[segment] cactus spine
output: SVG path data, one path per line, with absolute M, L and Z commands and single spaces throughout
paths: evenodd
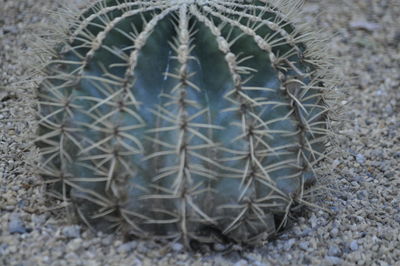
M 43 158 L 41 173 L 54 195 L 72 205 L 81 219 L 90 226 L 125 230 L 139 237 L 153 236 L 182 241 L 189 248 L 191 241 L 212 242 L 212 237 L 205 232 L 214 230 L 238 243 L 260 244 L 284 225 L 293 206 L 304 203 L 304 189 L 315 181 L 314 165 L 326 157 L 326 144 L 331 134 L 329 96 L 332 92 L 328 63 L 319 46 L 320 42 L 293 22 L 292 18 L 300 7 L 300 1 L 186 0 L 141 1 L 137 0 L 100 0 L 69 20 L 61 41 L 47 51 L 52 57 L 42 69 L 45 77 L 38 90 L 39 108 L 38 142 Z

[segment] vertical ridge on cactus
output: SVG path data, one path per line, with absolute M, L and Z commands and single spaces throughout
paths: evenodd
M 327 157 L 327 145 L 333 133 L 330 127 L 332 110 L 329 101 L 334 98 L 334 89 L 327 57 L 320 47 L 320 42 L 293 19 L 302 1 L 234 0 L 160 0 L 156 1 L 100 0 L 70 18 L 58 43 L 46 52 L 52 57 L 41 68 L 44 78 L 38 89 L 39 126 L 37 142 L 42 155 L 41 173 L 52 194 L 73 208 L 80 218 L 92 228 L 123 230 L 138 237 L 159 237 L 182 241 L 189 248 L 192 241 L 213 242 L 206 230 L 215 230 L 235 242 L 254 245 L 261 244 L 285 224 L 291 209 L 296 204 L 304 204 L 303 191 L 316 180 L 315 166 Z

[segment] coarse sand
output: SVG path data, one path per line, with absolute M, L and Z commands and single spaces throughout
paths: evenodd
M 46 200 L 40 178 L 34 174 L 34 163 L 38 153 L 31 143 L 35 122 L 33 112 L 33 88 L 15 84 L 29 73 L 25 50 L 31 50 L 32 33 L 40 32 L 38 24 L 48 21 L 48 11 L 57 9 L 60 4 L 69 1 L 33 0 L 0 0 L 0 265 L 238 265 L 400 265 L 400 29 L 400 2 L 396 0 L 335 0 L 305 1 L 303 19 L 309 22 L 315 30 L 323 30 L 329 37 L 327 51 L 336 57 L 340 83 L 346 95 L 342 103 L 346 106 L 343 126 L 340 130 L 339 147 L 343 152 L 335 157 L 329 164 L 330 171 L 322 173 L 321 182 L 326 188 L 324 194 L 316 198 L 315 203 L 330 210 L 333 214 L 316 209 L 303 215 L 295 224 L 276 239 L 255 250 L 236 250 L 223 254 L 217 252 L 206 254 L 184 252 L 181 244 L 163 244 L 133 240 L 124 241 L 119 235 L 95 234 L 82 226 L 70 224 L 60 217 L 46 211 Z

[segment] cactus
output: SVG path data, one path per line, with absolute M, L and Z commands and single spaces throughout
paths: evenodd
M 242 244 L 258 245 L 283 228 L 294 206 L 305 204 L 305 190 L 316 181 L 315 169 L 318 162 L 327 157 L 327 145 L 332 134 L 330 100 L 334 88 L 329 70 L 329 62 L 319 39 L 293 18 L 301 6 L 301 1 L 256 0 L 252 1 L 236 0 L 100 0 L 70 18 L 56 41 L 46 52 L 52 57 L 41 67 L 44 77 L 38 88 L 38 137 L 36 142 L 42 154 L 41 174 L 52 195 L 64 201 L 91 228 L 105 230 L 122 230 L 139 238 L 154 237 L 180 241 L 188 248 L 194 243 L 213 243 L 213 232 L 218 233 L 223 239 Z

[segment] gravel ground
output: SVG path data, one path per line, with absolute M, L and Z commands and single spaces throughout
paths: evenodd
M 26 73 L 26 57 L 21 51 L 29 49 L 30 34 L 37 31 L 37 23 L 46 19 L 46 12 L 57 7 L 56 1 L 46 0 L 0 0 L 0 265 L 221 265 L 355 265 L 400 265 L 400 72 L 400 3 L 396 0 L 333 0 L 305 1 L 305 17 L 317 30 L 325 26 L 325 32 L 330 35 L 328 46 L 332 54 L 338 58 L 339 76 L 347 95 L 344 103 L 349 108 L 345 113 L 345 123 L 339 138 L 340 147 L 344 152 L 336 157 L 331 166 L 332 170 L 321 177 L 329 192 L 321 196 L 316 203 L 330 209 L 333 215 L 317 210 L 307 214 L 277 239 L 256 250 L 241 250 L 223 254 L 187 254 L 179 244 L 160 244 L 130 240 L 126 241 L 118 235 L 94 234 L 82 227 L 69 224 L 45 211 L 45 200 L 39 178 L 33 172 L 32 163 L 37 156 L 37 151 L 29 144 L 34 126 L 31 103 L 32 89 L 4 89 L 18 80 Z

